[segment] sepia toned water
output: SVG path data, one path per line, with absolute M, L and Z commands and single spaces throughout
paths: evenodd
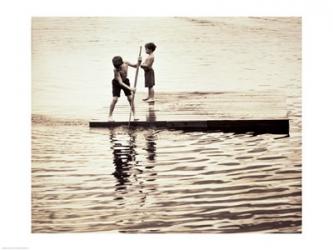
M 301 179 L 302 168 L 301 149 L 301 20 L 297 18 L 244 18 L 179 18 L 32 18 L 32 233 L 62 232 L 113 232 L 168 233 L 172 232 L 215 233 L 251 232 L 297 233 L 301 231 L 302 218 Z M 152 40 L 157 44 L 155 68 L 157 81 L 156 93 L 164 91 L 210 91 L 275 90 L 285 93 L 290 124 L 290 136 L 267 134 L 238 134 L 218 132 L 189 132 L 158 129 L 89 129 L 88 120 L 104 113 L 106 118 L 111 97 L 112 62 L 113 55 L 120 55 L 133 62 L 137 60 L 138 47 Z M 139 77 L 138 92 L 144 92 L 142 73 Z M 127 102 L 123 96 L 119 102 Z M 129 75 L 133 80 L 134 70 Z

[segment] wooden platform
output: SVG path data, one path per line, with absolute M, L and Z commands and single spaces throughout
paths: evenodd
M 289 120 L 287 117 L 286 100 L 282 93 L 270 92 L 261 92 L 250 91 L 246 92 L 192 92 L 170 93 L 156 93 L 155 103 L 149 104 L 140 100 L 144 97 L 143 93 L 137 93 L 135 104 L 137 117 L 140 121 L 131 121 L 130 125 L 132 128 L 139 127 L 152 127 L 172 129 L 195 130 L 220 130 L 226 132 L 233 132 L 242 133 L 246 132 L 263 133 L 289 134 Z M 96 119 L 89 122 L 89 127 L 105 127 L 128 126 L 129 106 L 124 96 L 121 103 L 117 103 L 114 113 L 115 122 L 106 122 L 106 115 L 104 119 Z

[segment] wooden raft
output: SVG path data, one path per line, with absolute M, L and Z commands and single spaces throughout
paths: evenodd
M 266 92 L 249 91 L 245 92 L 185 92 L 173 93 L 161 92 L 156 94 L 155 99 L 155 103 L 147 103 L 142 101 L 143 93 L 137 93 L 135 102 L 136 110 L 136 116 L 140 121 L 131 121 L 130 128 L 143 127 L 152 127 L 172 129 L 195 130 L 220 130 L 226 132 L 244 133 L 247 132 L 262 133 L 289 134 L 289 120 L 287 116 L 286 99 L 283 94 L 275 92 Z M 128 126 L 129 104 L 125 102 L 126 98 L 122 95 L 123 103 L 117 103 L 114 113 L 114 117 L 115 121 L 109 123 L 106 119 L 108 110 L 105 110 L 105 115 L 104 119 L 96 119 L 89 122 L 89 127 L 106 127 L 110 128 L 118 126 Z

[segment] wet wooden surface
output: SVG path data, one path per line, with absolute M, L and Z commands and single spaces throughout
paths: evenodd
M 137 93 L 135 100 L 137 122 L 132 121 L 131 126 L 179 128 L 182 129 L 219 129 L 228 131 L 243 132 L 250 131 L 280 133 L 288 133 L 289 129 L 289 121 L 287 117 L 286 101 L 283 93 L 273 92 L 262 92 L 248 91 L 246 92 L 191 92 L 169 93 L 157 93 L 155 99 L 155 103 L 147 103 L 142 101 L 143 93 Z M 129 116 L 129 104 L 123 101 L 117 103 L 114 113 L 114 122 L 108 122 L 106 118 L 97 118 L 90 121 L 89 125 L 92 127 L 107 127 L 127 125 Z

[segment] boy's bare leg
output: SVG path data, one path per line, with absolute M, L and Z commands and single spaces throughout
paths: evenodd
M 147 100 L 145 100 L 149 103 L 154 102 L 154 89 L 155 88 L 151 87 L 149 89 L 149 96 Z
M 152 102 L 154 101 L 154 91 L 153 87 L 149 87 L 148 90 L 148 97 L 141 100 L 145 101 Z
M 149 99 L 154 100 L 154 88 L 152 87 L 150 88 L 149 89 Z
M 114 96 L 110 106 L 109 112 L 109 116 L 108 120 L 111 121 L 113 120 L 112 115 L 116 104 L 118 100 L 118 97 L 115 96 L 115 98 Z

